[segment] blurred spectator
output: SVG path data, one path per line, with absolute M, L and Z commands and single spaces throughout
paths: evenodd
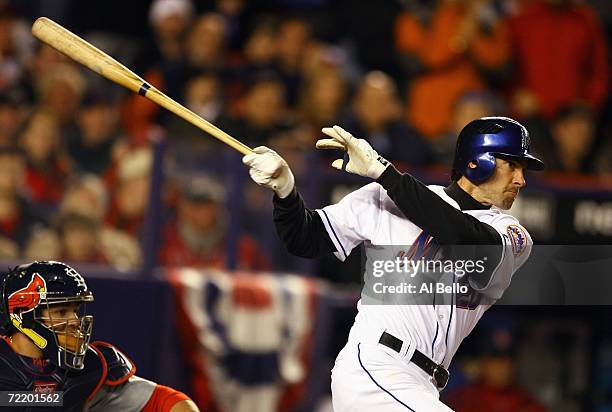
M 219 78 L 212 73 L 203 72 L 199 72 L 189 78 L 187 82 L 185 94 L 185 103 L 187 107 L 204 118 L 211 122 L 215 122 L 221 114 L 224 108 L 223 103 L 222 85 L 219 80 Z
M 86 85 L 82 72 L 73 65 L 62 64 L 53 67 L 47 72 L 41 74 L 37 84 L 37 89 L 39 100 L 39 106 L 53 115 L 59 123 L 60 130 L 63 131 L 72 126 Z
M 581 104 L 574 104 L 563 108 L 558 112 L 550 125 L 550 131 L 552 139 L 552 145 L 539 150 L 544 157 L 548 170 L 553 171 L 573 173 L 584 173 L 593 172 L 593 162 L 589 157 L 595 137 L 596 126 L 593 114 L 589 108 Z
M 318 135 L 321 128 L 327 126 L 335 124 L 340 116 L 346 100 L 347 88 L 343 75 L 339 68 L 332 63 L 323 62 L 314 68 L 309 72 L 303 82 L 299 105 L 299 115 L 301 120 L 312 127 Z
M 71 213 L 60 214 L 57 224 L 57 231 L 61 248 L 61 261 L 107 264 L 123 270 L 136 268 L 140 263 L 140 251 L 137 243 L 133 239 L 126 235 L 101 225 L 101 221 L 87 214 Z
M 397 94 L 397 87 L 392 78 L 380 71 L 375 71 L 367 74 L 358 86 L 357 94 L 353 99 L 350 112 L 340 122 L 343 127 L 355 135 L 366 139 L 379 154 L 391 160 L 401 161 L 413 165 L 422 165 L 432 163 L 433 155 L 428 143 L 421 138 L 415 131 L 407 126 L 403 120 L 402 112 L 403 108 Z
M 446 165 L 450 168 L 454 159 L 456 143 L 460 132 L 466 124 L 473 120 L 483 117 L 496 115 L 499 111 L 499 105 L 493 95 L 484 91 L 467 91 L 458 97 L 453 106 L 451 116 L 447 125 L 447 130 L 432 143 L 435 151 L 438 163 Z
M 6 89 L 16 84 L 21 76 L 21 71 L 19 63 L 16 58 L 15 53 L 13 37 L 14 17 L 9 13 L 0 10 L 0 90 Z
M 59 202 L 63 193 L 68 175 L 70 171 L 69 162 L 63 151 L 60 136 L 59 124 L 54 116 L 50 113 L 39 110 L 32 115 L 19 139 L 19 143 L 26 155 L 27 166 L 26 171 L 26 183 L 31 198 L 34 202 L 43 204 L 47 206 L 54 206 Z
M 32 233 L 24 247 L 22 257 L 33 260 L 60 260 L 62 256 L 62 246 L 55 230 L 51 228 L 40 228 Z
M 184 187 L 176 211 L 176 217 L 166 224 L 163 231 L 163 240 L 159 256 L 161 264 L 168 266 L 184 266 L 224 268 L 226 263 L 226 217 L 224 212 L 225 190 L 219 183 L 205 176 L 201 176 L 187 182 Z M 267 270 L 270 266 L 269 261 L 263 251 L 258 248 L 254 240 L 244 235 L 239 238 L 237 254 L 237 270 Z
M 163 61 L 170 61 L 182 59 L 184 37 L 192 20 L 194 10 L 190 0 L 154 0 L 151 5 L 149 17 L 150 23 L 154 31 L 155 42 L 159 56 Z
M 286 92 L 286 101 L 289 107 L 295 107 L 298 100 L 300 87 L 302 79 L 305 54 L 307 46 L 310 41 L 311 29 L 305 20 L 298 18 L 289 18 L 282 21 L 279 28 L 278 38 L 277 42 L 278 46 L 278 54 L 277 58 L 279 71 L 284 83 Z
M 80 174 L 73 177 L 67 187 L 59 207 L 59 213 L 64 214 L 69 213 L 86 215 L 96 220 L 101 220 L 105 217 L 109 202 L 109 195 L 102 179 L 94 174 Z
M 194 70 L 187 77 L 184 95 L 184 105 L 191 110 L 211 123 L 215 123 L 222 114 L 224 108 L 224 104 L 222 84 L 215 72 Z M 178 117 L 174 117 L 169 121 L 167 126 L 169 133 L 174 138 L 192 138 L 195 133 L 202 134 L 201 130 L 187 123 Z
M 139 148 L 126 153 L 118 163 L 116 181 L 112 189 L 110 206 L 105 221 L 113 227 L 134 237 L 139 238 L 145 213 L 148 205 L 150 185 L 150 177 L 152 165 L 152 151 L 147 148 Z
M 126 143 L 118 126 L 119 115 L 118 106 L 113 97 L 108 92 L 91 90 L 85 94 L 77 115 L 77 128 L 74 134 L 68 138 L 67 146 L 75 171 L 82 173 L 104 174 L 110 166 Z
M 267 16 L 260 16 L 254 22 L 245 39 L 244 44 L 239 53 L 234 54 L 230 69 L 228 72 L 232 77 L 225 79 L 225 93 L 227 98 L 229 113 L 233 114 L 240 109 L 241 98 L 253 82 L 253 80 L 262 77 L 277 76 L 278 72 L 276 63 L 278 38 L 277 36 L 278 30 L 276 21 L 272 18 Z
M 57 67 L 68 64 L 70 62 L 69 58 L 64 55 L 53 48 L 41 42 L 35 42 L 36 50 L 28 68 L 30 77 L 26 83 L 32 83 L 33 87 L 39 79 L 52 70 Z
M 136 268 L 141 262 L 141 251 L 137 240 L 128 234 L 117 230 L 107 224 L 103 221 L 108 205 L 108 194 L 103 182 L 98 176 L 90 175 L 81 175 L 73 179 L 66 190 L 60 206 L 60 216 L 80 216 L 81 218 L 71 218 L 67 220 L 83 221 L 89 220 L 96 229 L 94 235 L 97 240 L 96 251 L 91 251 L 86 254 L 93 258 L 92 262 L 99 258 L 120 269 Z M 69 240 L 63 239 L 64 244 Z
M 516 365 L 512 332 L 504 328 L 494 328 L 484 343 L 480 360 L 479 377 L 475 382 L 451 392 L 446 399 L 448 405 L 457 412 L 488 412 L 492 411 L 501 412 L 546 412 L 545 408 L 539 404 L 517 385 L 515 371 Z
M 286 127 L 288 122 L 284 100 L 284 86 L 277 76 L 267 73 L 262 73 L 253 78 L 243 97 L 236 117 L 223 118 L 219 120 L 219 127 L 246 144 L 252 147 L 267 144 L 270 135 Z
M 450 118 L 453 104 L 459 96 L 469 90 L 483 90 L 486 86 L 487 80 L 492 79 L 498 80 L 507 70 L 511 52 L 509 32 L 505 23 L 498 18 L 491 0 L 469 0 L 463 1 L 443 0 L 438 3 L 429 22 L 423 22 L 412 12 L 406 11 L 399 15 L 396 22 L 396 46 L 405 67 L 410 80 L 406 113 L 408 122 L 425 136 L 432 139 L 443 134 Z
M 183 86 L 184 48 L 186 36 L 194 13 L 193 6 L 190 0 L 155 0 L 151 5 L 149 16 L 152 32 L 153 43 L 143 50 L 137 60 L 140 68 L 139 72 L 143 72 L 145 80 L 172 98 L 179 99 Z M 166 115 L 158 105 L 137 95 L 133 95 L 128 99 L 122 114 L 122 125 L 136 144 L 145 143 L 147 135 L 154 122 L 161 122 L 159 118 Z
M 22 83 L 18 86 L 25 92 L 27 99 L 33 102 L 41 97 L 37 89 L 41 79 L 48 73 L 59 66 L 69 64 L 69 58 L 42 42 L 36 41 L 34 44 L 34 52 L 32 58 L 25 63 L 22 69 L 24 69 Z
M 247 2 L 244 0 L 216 0 L 216 10 L 224 17 L 226 28 L 226 36 L 229 47 L 233 50 L 237 49 L 241 46 L 243 41 L 245 21 L 246 19 Z
M 252 78 L 262 73 L 267 73 L 276 69 L 275 65 L 279 44 L 277 39 L 278 33 L 278 28 L 276 22 L 271 18 L 262 18 L 255 26 L 248 37 L 244 46 L 243 51 L 245 60 L 242 64 L 241 75 L 242 79 L 247 81 Z
M 18 131 L 27 117 L 26 100 L 26 95 L 22 89 L 16 87 L 6 90 L 0 92 L 0 147 L 7 147 L 15 144 Z
M 609 73 L 606 38 L 597 16 L 586 2 L 578 2 L 571 0 L 536 0 L 529 2 L 525 2 L 519 13 L 510 20 L 511 33 L 517 62 L 517 84 L 513 99 L 514 110 L 523 118 L 538 114 L 550 119 L 563 107 L 577 100 L 583 100 L 597 113 L 608 95 Z
M 0 1 L 0 92 L 19 85 L 24 78 L 23 68 L 32 57 L 33 47 L 33 39 L 30 33 L 30 28 L 28 22 L 23 19 L 11 10 L 9 6 Z
M 190 68 L 215 72 L 219 72 L 226 69 L 225 52 L 226 32 L 225 21 L 221 15 L 214 13 L 206 13 L 199 17 L 192 26 L 186 38 L 185 51 L 185 57 Z
M 125 235 L 107 228 L 101 227 L 100 222 L 88 214 L 68 212 L 59 215 L 54 229 L 38 230 L 29 240 L 24 255 L 31 259 L 59 260 L 73 262 L 110 265 L 121 270 L 134 269 L 140 262 L 140 252 L 137 245 Z
M 24 186 L 25 174 L 25 159 L 21 152 L 12 148 L 0 148 L 0 256 L 4 258 L 15 258 L 19 256 L 29 237 L 39 228 L 44 226 L 44 221 L 31 205 L 23 196 L 21 192 Z
M 276 151 L 282 154 L 284 159 L 291 162 L 292 171 L 297 180 L 305 184 L 312 175 L 311 163 L 319 154 L 314 149 L 312 131 L 309 127 L 302 124 L 299 124 L 293 127 L 283 130 L 271 136 L 270 141 L 270 146 Z M 259 196 L 264 196 L 263 204 L 259 207 L 267 211 L 269 210 L 269 199 L 264 191 L 258 190 Z M 254 203 L 259 205 L 259 202 Z
M 169 138 L 168 142 L 172 145 L 172 150 L 177 166 L 184 170 L 201 168 L 212 155 L 218 158 L 219 151 L 225 148 L 219 141 L 209 136 L 199 128 L 174 115 L 168 122 L 166 127 Z M 186 81 L 184 102 L 185 106 L 211 123 L 216 124 L 225 109 L 222 83 L 214 71 L 192 71 Z
M 99 235 L 100 231 L 100 222 L 93 218 L 83 214 L 71 213 L 67 213 L 59 216 L 57 224 L 57 231 L 61 248 L 61 260 L 71 262 L 82 262 L 103 264 L 108 263 L 99 247 L 100 245 Z

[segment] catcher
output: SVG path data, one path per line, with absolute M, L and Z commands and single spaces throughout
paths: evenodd
M 196 405 L 183 393 L 139 377 L 135 375 L 136 367 L 128 357 L 110 344 L 102 342 L 89 343 L 92 331 L 93 315 L 86 315 L 85 304 L 93 300 L 93 294 L 88 288 L 84 279 L 75 269 L 63 263 L 51 261 L 42 261 L 18 266 L 5 275 L 0 284 L 0 316 L 7 334 L 0 337 L 0 391 L 26 391 L 36 393 L 48 393 L 63 392 L 62 411 L 100 411 L 189 412 L 198 411 Z M 16 405 L 9 410 L 37 411 L 46 409 L 38 407 L 32 408 Z M 50 406 L 45 410 L 54 411 L 60 408 Z

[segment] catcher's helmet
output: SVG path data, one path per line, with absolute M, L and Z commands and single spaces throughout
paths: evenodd
M 0 285 L 0 319 L 4 328 L 9 331 L 15 329 L 24 334 L 42 350 L 45 357 L 61 368 L 82 369 L 92 330 L 93 316 L 85 315 L 83 303 L 93 301 L 93 294 L 88 289 L 84 279 L 75 269 L 63 263 L 51 261 L 42 261 L 17 266 L 4 276 Z M 80 315 L 71 319 L 52 317 L 51 311 L 47 311 L 47 317 L 43 317 L 43 309 L 50 309 L 50 305 L 73 302 L 80 304 Z M 60 345 L 59 337 L 63 337 L 64 345 Z
M 485 117 L 470 122 L 463 128 L 458 137 L 453 167 L 453 175 L 462 175 L 475 183 L 479 183 L 491 177 L 496 166 L 495 156 L 523 159 L 527 161 L 527 169 L 534 170 L 540 170 L 544 169 L 544 162 L 529 154 L 530 138 L 527 129 L 520 123 L 512 119 L 504 117 Z M 473 168 L 468 167 L 470 162 L 474 162 L 477 166 Z

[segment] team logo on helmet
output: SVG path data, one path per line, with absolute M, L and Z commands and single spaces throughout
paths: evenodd
M 34 273 L 29 283 L 25 287 L 10 294 L 8 298 L 8 312 L 11 314 L 19 314 L 26 313 L 33 310 L 37 307 L 41 300 L 46 298 L 46 293 L 47 289 L 45 280 L 38 273 Z
M 522 141 L 521 143 L 523 151 L 528 151 L 530 146 L 530 137 L 528 133 L 525 128 L 522 128 L 521 131 L 522 137 Z
M 64 270 L 67 275 L 73 278 L 76 282 L 78 287 L 84 288 L 82 289 L 87 291 L 87 287 L 84 279 L 76 270 L 71 267 L 66 266 Z
M 520 226 L 516 225 L 508 225 L 507 228 L 507 233 L 511 243 L 512 247 L 513 255 L 516 257 L 522 254 L 527 244 L 527 237 L 524 231 Z
M 12 324 L 19 330 L 35 342 L 39 347 L 43 348 L 47 346 L 47 341 L 32 329 L 23 326 L 23 319 L 22 315 L 34 310 L 46 296 L 47 289 L 45 280 L 40 274 L 34 273 L 29 283 L 24 287 L 12 293 L 8 296 L 8 311 Z

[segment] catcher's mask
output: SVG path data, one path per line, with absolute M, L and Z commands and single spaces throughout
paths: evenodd
M 16 330 L 22 333 L 43 351 L 44 356 L 59 367 L 79 370 L 84 367 L 84 360 L 92 332 L 93 316 L 86 314 L 85 303 L 93 301 L 93 294 L 88 289 L 84 279 L 75 269 L 61 262 L 41 261 L 15 267 L 3 278 L 1 286 L 0 318 L 4 327 L 8 332 Z

